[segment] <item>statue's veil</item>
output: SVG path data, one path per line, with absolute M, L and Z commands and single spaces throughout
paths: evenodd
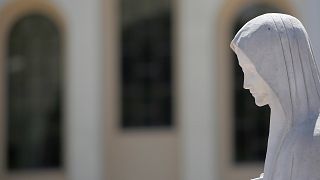
M 289 15 L 274 13 L 269 13 L 257 17 L 250 21 L 241 28 L 232 41 L 230 46 L 236 53 L 240 51 L 248 57 L 256 68 L 257 71 L 270 87 L 278 99 L 284 111 L 286 124 L 285 131 L 288 131 L 295 126 L 299 125 L 308 124 L 315 125 L 319 114 L 320 102 L 320 84 L 319 71 L 312 50 L 310 41 L 305 29 L 299 20 Z

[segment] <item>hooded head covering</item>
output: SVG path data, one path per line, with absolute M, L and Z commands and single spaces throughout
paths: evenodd
M 299 20 L 289 15 L 274 13 L 270 13 L 256 17 L 243 26 L 232 41 L 230 47 L 237 53 L 241 52 L 248 57 L 256 68 L 257 71 L 274 92 L 283 108 L 289 128 L 298 123 L 302 123 L 308 120 L 308 116 L 319 113 L 320 99 L 320 93 L 319 72 L 313 54 L 309 38 L 305 29 Z

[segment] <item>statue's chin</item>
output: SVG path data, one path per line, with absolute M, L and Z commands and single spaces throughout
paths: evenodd
M 261 107 L 267 105 L 267 103 L 256 103 L 257 106 Z
M 264 106 L 268 104 L 267 99 L 266 97 L 255 97 L 255 104 L 260 107 Z

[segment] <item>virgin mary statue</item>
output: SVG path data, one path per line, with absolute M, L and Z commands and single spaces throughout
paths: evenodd
M 313 55 L 310 41 L 306 31 L 300 21 L 289 15 L 274 13 L 259 16 L 245 24 L 239 31 L 231 42 L 231 47 L 238 56 L 239 63 L 244 73 L 244 88 L 249 89 L 254 98 L 257 105 L 260 106 L 268 104 L 271 108 L 270 125 L 267 153 L 265 161 L 264 172 L 258 179 L 269 180 L 320 180 L 320 117 L 318 121 L 320 104 L 320 84 L 319 71 Z

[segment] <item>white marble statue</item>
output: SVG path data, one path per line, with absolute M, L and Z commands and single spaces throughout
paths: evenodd
M 231 47 L 238 56 L 239 63 L 244 73 L 244 88 L 249 90 L 254 97 L 257 105 L 262 106 L 268 104 L 271 109 L 270 126 L 267 153 L 265 161 L 264 173 L 255 180 L 320 180 L 320 117 L 318 121 L 320 102 L 320 83 L 319 72 L 313 55 L 310 41 L 306 31 L 300 21 L 293 17 L 288 15 L 275 13 L 269 13 L 255 18 L 244 25 L 235 36 L 231 43 Z

